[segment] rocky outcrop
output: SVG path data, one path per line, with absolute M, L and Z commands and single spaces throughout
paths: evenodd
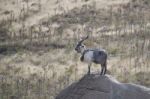
M 55 99 L 150 99 L 150 88 L 147 88 L 143 86 L 133 84 L 121 83 L 116 80 L 110 76 L 106 75 L 107 76 L 102 76 L 94 74 L 90 74 L 92 75 L 85 75 L 82 79 L 75 83 L 70 86 L 62 91 Z

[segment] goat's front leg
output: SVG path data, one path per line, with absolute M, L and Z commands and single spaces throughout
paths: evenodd
M 86 74 L 90 75 L 91 69 L 90 71 L 91 63 L 89 63 L 88 66 L 88 73 Z

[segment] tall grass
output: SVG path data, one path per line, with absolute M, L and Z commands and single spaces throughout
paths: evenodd
M 37 66 L 41 65 L 44 72 L 41 77 L 35 73 L 31 74 L 29 78 L 25 78 L 22 76 L 20 76 L 21 69 L 13 69 L 13 70 L 5 68 L 3 72 L 0 72 L 0 98 L 3 99 L 53 99 L 57 95 L 60 90 L 66 87 L 73 82 L 78 80 L 78 79 L 83 76 L 79 74 L 79 70 L 78 65 L 81 65 L 78 59 L 79 56 L 73 52 L 75 44 L 79 40 L 81 36 L 90 35 L 90 38 L 85 43 L 88 47 L 103 48 L 107 50 L 109 55 L 108 66 L 109 70 L 108 73 L 116 77 L 123 82 L 131 82 L 144 85 L 150 87 L 150 67 L 149 63 L 150 57 L 150 30 L 149 21 L 150 23 L 149 15 L 149 2 L 145 0 L 143 1 L 133 0 L 130 3 L 123 5 L 112 6 L 107 9 L 96 9 L 96 2 L 90 5 L 84 5 L 80 8 L 75 8 L 69 11 L 62 11 L 62 14 L 57 13 L 56 10 L 60 10 L 56 8 L 54 16 L 48 16 L 47 20 L 42 21 L 38 24 L 29 27 L 25 25 L 25 21 L 31 13 L 30 12 L 30 8 L 28 0 L 26 0 L 27 8 L 24 7 L 20 10 L 19 19 L 11 12 L 9 17 L 1 22 L 0 27 L 1 34 L 0 43 L 0 54 L 7 56 L 11 54 L 14 55 L 18 53 L 25 53 L 28 51 L 32 53 L 37 53 L 39 57 L 43 55 L 43 53 L 54 53 L 55 55 L 48 57 L 49 59 L 48 63 L 50 66 L 49 70 L 46 68 L 47 64 L 42 64 L 44 60 L 39 61 L 33 60 L 29 60 L 32 64 Z M 59 74 L 59 64 L 65 66 L 70 65 L 62 71 L 66 71 L 60 76 Z M 21 28 L 18 30 L 13 30 L 13 23 L 18 22 L 21 24 Z M 39 10 L 42 10 L 41 0 L 38 0 Z M 62 56 L 57 57 L 57 54 L 61 49 L 63 53 Z M 64 7 L 59 4 L 62 1 L 57 0 L 58 8 Z M 52 62 L 57 61 L 58 67 L 54 67 L 52 63 Z M 50 78 L 48 72 L 52 71 Z M 1 70 L 4 66 L 0 66 Z M 78 0 L 74 0 L 75 3 Z M 89 0 L 83 0 L 86 2 Z M 13 75 L 14 70 L 16 72 Z M 57 58 L 55 60 L 54 56 Z

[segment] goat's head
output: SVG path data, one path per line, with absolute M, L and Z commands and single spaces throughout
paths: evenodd
M 87 35 L 86 37 L 80 40 L 77 44 L 75 48 L 75 50 L 79 53 L 81 53 L 85 48 L 84 44 L 82 44 L 83 41 L 89 38 L 88 37 Z

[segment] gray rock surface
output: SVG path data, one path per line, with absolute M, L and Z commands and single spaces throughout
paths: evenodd
M 85 75 L 82 79 L 75 83 L 70 86 L 62 91 L 60 93 L 55 99 L 150 99 L 150 88 L 147 88 L 143 86 L 132 84 L 121 83 L 116 80 L 110 76 L 109 75 L 103 76 L 98 75 L 94 74 L 90 74 L 92 75 Z

